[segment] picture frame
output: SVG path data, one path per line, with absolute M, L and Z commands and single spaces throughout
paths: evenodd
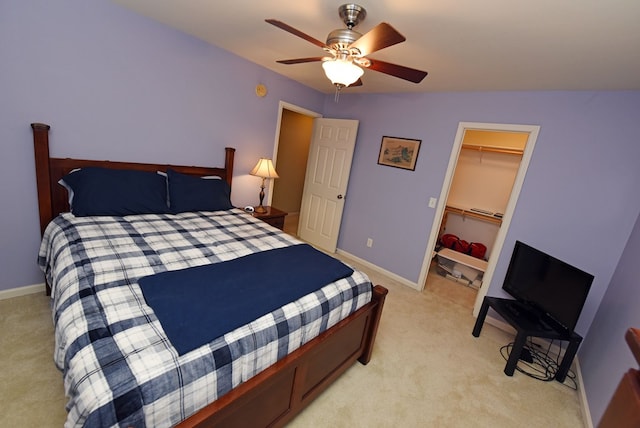
M 414 171 L 421 143 L 421 140 L 387 136 L 383 136 L 382 138 L 378 160 L 378 164 Z

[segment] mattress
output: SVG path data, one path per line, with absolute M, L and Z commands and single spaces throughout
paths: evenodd
M 371 283 L 365 274 L 356 270 L 352 275 L 327 285 L 181 356 L 169 340 L 153 310 L 147 305 L 138 283 L 138 279 L 158 273 L 223 262 L 258 252 L 300 244 L 298 240 L 238 209 L 225 211 L 138 215 L 122 217 L 76 217 L 69 213 L 60 214 L 47 228 L 43 237 L 38 259 L 52 290 L 52 310 L 55 334 L 54 362 L 63 372 L 65 391 L 69 399 L 67 426 L 171 426 L 184 419 L 284 357 L 366 304 L 371 300 Z

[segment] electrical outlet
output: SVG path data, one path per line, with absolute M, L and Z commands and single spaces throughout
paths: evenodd
M 370 248 L 371 246 L 372 248 L 373 242 L 372 238 L 368 238 L 367 241 L 366 246 Z

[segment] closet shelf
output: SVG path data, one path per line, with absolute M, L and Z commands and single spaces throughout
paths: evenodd
M 494 216 L 485 214 L 478 212 L 464 209 L 447 205 L 445 208 L 445 216 L 450 213 L 458 214 L 464 217 L 469 217 L 495 224 L 499 226 L 502 224 L 502 219 Z M 446 219 L 442 222 L 445 223 Z
M 492 215 L 488 215 L 477 212 L 464 209 L 447 205 L 446 204 L 445 208 L 440 226 L 438 237 L 440 238 L 443 234 L 446 229 L 447 220 L 450 213 L 456 214 L 465 217 L 469 217 L 483 221 L 501 226 L 502 222 L 502 219 Z

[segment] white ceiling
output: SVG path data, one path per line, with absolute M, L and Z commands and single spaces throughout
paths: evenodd
M 363 34 L 382 21 L 389 23 L 407 38 L 405 42 L 374 53 L 369 57 L 427 71 L 428 75 L 419 85 L 370 70 L 365 71 L 362 87 L 345 89 L 354 92 L 402 92 L 540 90 L 640 90 L 640 0 L 358 0 L 368 13 L 366 19 L 354 29 Z M 265 22 L 266 17 L 277 19 L 323 42 L 330 31 L 345 27 L 338 15 L 338 8 L 345 0 L 112 0 L 123 6 L 192 35 L 322 92 L 331 93 L 334 89 L 324 75 L 319 62 L 293 65 L 277 64 L 276 60 L 325 55 L 321 48 Z

